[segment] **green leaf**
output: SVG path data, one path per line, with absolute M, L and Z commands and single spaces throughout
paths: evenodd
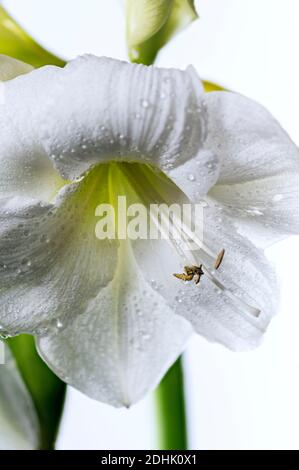
M 216 84 L 208 81 L 203 81 L 203 84 L 205 92 L 220 91 L 225 91 L 225 89 L 219 85 Z
M 148 65 L 153 63 L 160 49 L 170 41 L 173 36 L 186 27 L 193 21 L 197 19 L 198 17 L 194 4 L 194 0 L 172 0 L 171 2 L 164 0 L 164 9 L 159 9 L 159 14 L 156 18 L 156 23 L 147 21 L 147 15 L 140 13 L 140 7 L 133 9 L 133 6 L 130 7 L 130 1 L 127 4 L 127 11 L 131 7 L 129 12 L 130 24 L 135 24 L 135 30 L 139 32 L 131 38 L 128 34 L 128 41 L 129 57 L 132 62 L 141 63 Z M 141 3 L 155 3 L 154 1 L 144 0 Z M 142 38 L 141 30 L 145 31 L 144 37 Z M 127 25 L 127 31 L 133 28 Z M 163 3 L 160 1 L 156 0 L 156 3 Z M 151 27 L 152 34 L 150 34 L 150 25 Z
M 34 67 L 38 67 L 49 64 L 63 67 L 66 63 L 59 58 L 52 54 L 42 47 L 27 34 L 23 29 L 6 11 L 1 5 L 0 8 L 0 54 L 4 54 L 26 62 Z
M 40 433 L 39 445 L 40 449 L 53 449 L 56 439 L 64 403 L 66 385 L 50 370 L 37 353 L 33 336 L 27 335 L 21 335 L 16 337 L 8 339 L 6 342 L 10 348 L 15 359 L 20 373 L 33 401 L 39 421 Z

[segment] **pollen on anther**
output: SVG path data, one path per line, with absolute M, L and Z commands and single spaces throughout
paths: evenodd
M 219 268 L 222 263 L 224 257 L 225 251 L 223 248 L 218 255 L 215 262 L 214 266 L 216 270 Z

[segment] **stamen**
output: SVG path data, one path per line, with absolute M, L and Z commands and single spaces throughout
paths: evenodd
M 257 318 L 261 315 L 261 310 L 251 306 L 241 299 L 234 293 L 228 288 L 227 288 L 212 274 L 207 270 L 204 267 L 204 273 L 220 290 L 236 304 L 239 306 L 248 313 L 253 316 Z
M 216 259 L 215 264 L 214 266 L 216 270 L 219 268 L 222 263 L 224 257 L 225 251 L 223 248 L 218 255 Z
M 253 307 L 241 299 L 233 292 L 228 288 L 224 286 L 206 266 L 202 262 L 198 267 L 197 262 L 197 257 L 199 260 L 199 255 L 195 256 L 191 250 L 186 253 L 181 247 L 178 243 L 176 247 L 179 252 L 184 259 L 186 256 L 191 260 L 193 265 L 189 269 L 200 269 L 201 273 L 199 279 L 195 284 L 198 284 L 201 276 L 205 274 L 210 281 L 225 295 L 237 305 L 241 310 L 254 317 L 258 318 L 261 313 L 260 309 Z M 215 260 L 214 267 L 217 270 L 220 266 L 222 262 L 225 253 L 225 249 L 222 249 Z M 178 278 L 186 281 L 193 280 L 195 274 L 192 270 L 192 279 L 185 279 L 185 275 L 174 275 Z M 185 245 L 189 243 L 188 240 L 185 240 Z
M 181 274 L 172 274 L 179 279 L 183 280 L 185 282 L 194 280 L 195 284 L 199 284 L 201 277 L 204 273 L 202 269 L 202 265 L 198 266 L 186 266 L 184 267 L 185 273 Z
M 193 280 L 194 275 L 192 274 L 184 274 L 186 273 L 179 274 L 175 273 L 172 275 L 179 279 L 185 282 Z

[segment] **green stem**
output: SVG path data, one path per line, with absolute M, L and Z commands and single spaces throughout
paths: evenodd
M 169 370 L 161 382 L 156 391 L 157 414 L 159 426 L 159 448 L 162 450 L 187 450 L 188 446 L 187 437 L 187 428 L 184 389 L 184 382 L 182 358 L 179 358 Z

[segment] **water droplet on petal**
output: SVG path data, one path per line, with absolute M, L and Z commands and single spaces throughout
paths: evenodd
M 6 331 L 4 327 L 0 326 L 0 338 L 4 340 L 9 338 L 11 335 Z
M 284 194 L 277 194 L 273 196 L 273 200 L 274 202 L 278 202 L 282 200 L 284 196 L 282 195 Z
M 156 280 L 152 279 L 151 281 L 151 285 L 153 289 L 157 290 L 158 288 L 158 284 Z
M 191 181 L 191 182 L 195 181 L 195 176 L 193 174 L 189 174 L 188 177 L 189 181 Z
M 56 322 L 56 326 L 58 329 L 62 329 L 64 325 L 62 321 L 59 319 L 58 318 Z
M 250 215 L 257 216 L 262 216 L 263 214 L 263 212 L 258 209 L 254 208 L 253 209 L 249 209 L 245 211 Z
M 144 99 L 142 99 L 141 102 L 141 106 L 146 109 L 147 108 L 151 105 L 150 104 L 148 100 Z

